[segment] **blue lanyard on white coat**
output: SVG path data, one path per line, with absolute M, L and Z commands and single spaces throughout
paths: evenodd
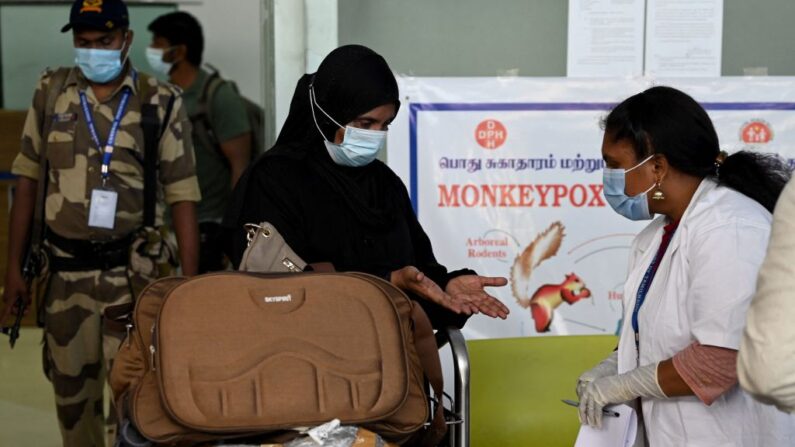
M 103 187 L 109 177 L 109 167 L 113 153 L 115 141 L 121 121 L 123 117 L 132 92 L 130 86 L 124 88 L 120 102 L 114 118 L 106 144 L 103 146 L 99 138 L 85 92 L 81 90 L 79 93 L 81 104 L 90 134 L 95 143 L 102 154 L 102 160 L 101 173 Z
M 656 272 L 655 263 L 657 255 L 655 255 L 640 284 L 637 294 L 635 305 L 633 310 L 631 322 L 633 327 L 635 344 L 636 348 L 639 348 L 639 326 L 638 317 L 640 309 L 644 302 L 652 281 Z
M 644 303 L 652 282 L 661 263 L 662 259 L 670 244 L 673 234 L 671 234 L 667 242 L 662 242 L 651 262 L 641 282 L 637 293 L 635 305 L 633 310 L 631 323 L 633 328 L 636 349 L 639 349 L 639 323 L 638 319 L 640 310 Z M 663 248 L 662 243 L 666 243 Z M 677 231 L 674 228 L 673 232 Z

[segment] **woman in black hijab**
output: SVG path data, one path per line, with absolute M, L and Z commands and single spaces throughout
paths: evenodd
M 507 279 L 477 276 L 472 270 L 449 271 L 435 260 L 430 242 L 415 216 L 404 184 L 386 165 L 374 158 L 386 139 L 386 130 L 400 107 L 397 83 L 385 59 L 364 46 L 350 45 L 333 50 L 323 61 L 315 74 L 303 76 L 296 87 L 289 114 L 275 145 L 252 165 L 236 187 L 224 223 L 228 239 L 228 255 L 237 266 L 247 245 L 244 224 L 266 221 L 274 225 L 297 254 L 308 263 L 331 262 L 338 271 L 361 271 L 385 278 L 405 291 L 425 309 L 435 327 L 450 325 L 461 327 L 470 314 L 479 313 L 505 319 L 509 311 L 501 302 L 484 291 L 485 286 L 505 286 Z

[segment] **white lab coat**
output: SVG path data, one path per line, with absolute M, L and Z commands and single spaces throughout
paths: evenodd
M 634 239 L 630 256 L 629 272 L 624 291 L 624 321 L 618 348 L 619 374 L 637 367 L 666 360 L 696 341 L 704 344 L 738 350 L 745 322 L 745 315 L 755 288 L 757 274 L 765 254 L 770 232 L 772 215 L 755 201 L 740 193 L 707 179 L 700 184 L 678 227 L 662 260 L 639 314 L 639 357 L 635 344 L 631 318 L 639 285 L 660 244 L 666 217 L 659 216 Z M 760 404 L 736 386 L 707 407 L 695 395 L 667 399 L 641 399 L 646 435 L 651 447 L 687 446 L 756 447 L 795 445 L 795 419 L 771 407 Z
M 773 220 L 771 240 L 765 260 L 760 270 L 756 294 L 749 308 L 746 326 L 738 357 L 738 376 L 742 388 L 763 402 L 774 404 L 783 411 L 795 412 L 795 178 L 788 183 L 777 202 Z

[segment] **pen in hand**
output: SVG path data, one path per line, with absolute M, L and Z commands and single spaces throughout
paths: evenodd
M 603 408 L 602 411 L 603 415 L 614 417 L 619 417 L 620 415 L 618 412 L 610 410 L 606 408 Z M 568 405 L 576 407 L 579 407 L 579 402 L 567 399 L 562 399 L 562 402 Z

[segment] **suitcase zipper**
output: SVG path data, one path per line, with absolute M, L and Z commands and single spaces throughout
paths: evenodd
M 133 324 L 129 323 L 128 322 L 125 326 L 126 332 L 126 345 L 128 349 L 131 347 L 131 332 L 133 328 Z
M 154 371 L 155 371 L 154 360 L 156 351 L 154 346 L 150 345 L 149 348 L 150 354 L 151 370 Z
M 137 416 L 138 412 L 137 405 L 138 400 L 135 396 L 139 395 L 143 387 L 140 380 L 131 390 L 129 401 L 130 412 L 128 416 L 135 426 L 139 426 Z M 152 336 L 149 344 L 150 360 L 150 370 L 155 372 L 155 363 L 154 359 L 156 351 L 154 335 L 155 335 L 156 323 L 155 321 L 150 328 L 150 332 Z M 145 350 L 144 337 L 144 327 L 136 325 L 134 325 L 129 329 L 133 330 L 137 338 L 139 346 Z M 168 443 L 179 440 L 185 434 L 175 434 L 157 438 L 152 440 L 158 443 Z M 153 282 L 145 288 L 141 295 L 152 287 Z M 164 410 L 169 413 L 168 409 Z M 138 306 L 136 304 L 136 312 Z
M 151 328 L 151 341 L 149 346 L 150 358 L 150 365 L 151 371 L 156 371 L 155 363 L 156 349 L 154 345 L 155 343 L 155 332 L 156 324 L 153 324 Z

